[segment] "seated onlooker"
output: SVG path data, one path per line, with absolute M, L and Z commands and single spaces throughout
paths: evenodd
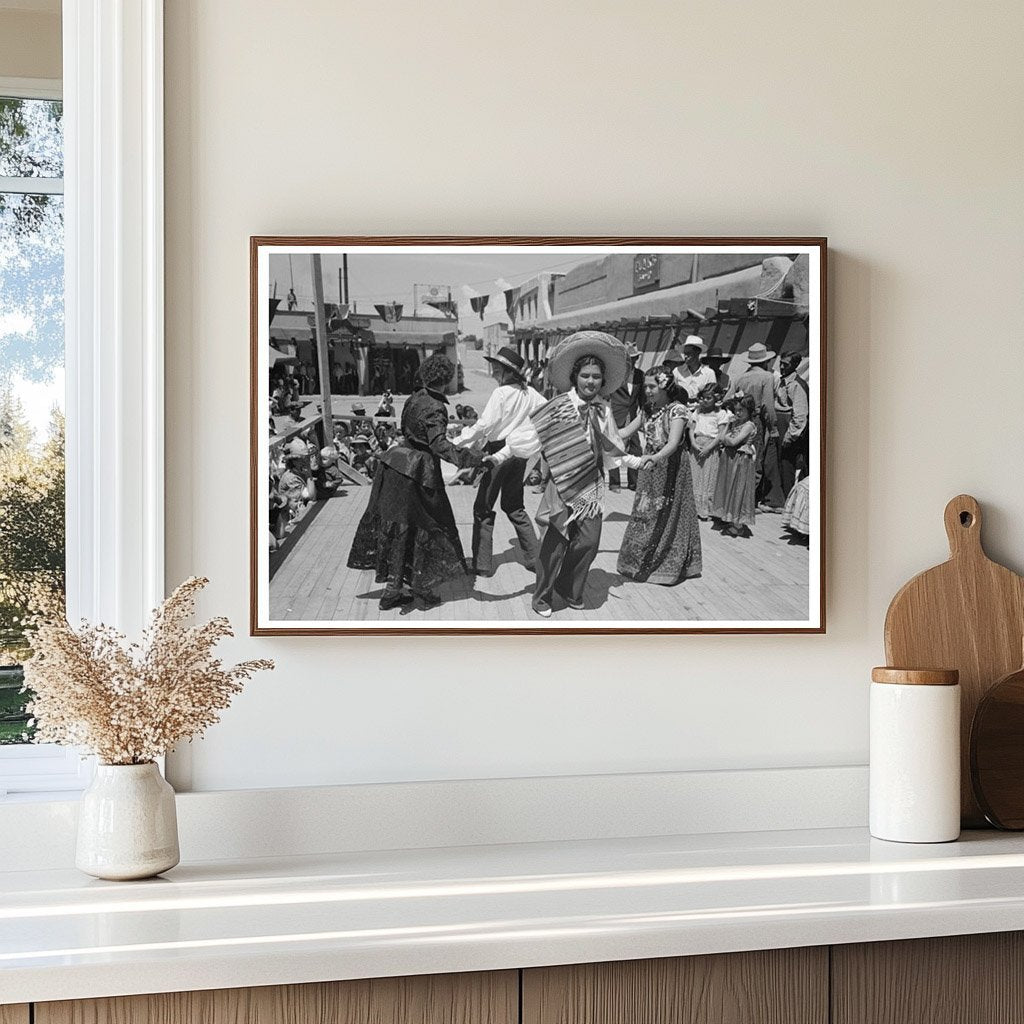
M 294 437 L 285 445 L 284 454 L 286 458 L 293 458 L 299 461 L 299 473 L 307 479 L 313 464 L 312 460 L 316 451 L 305 433 Z
M 280 541 L 284 536 L 289 522 L 288 501 L 278 490 L 278 477 L 272 473 L 269 483 L 269 528 L 272 541 L 271 550 L 275 550 Z
M 293 456 L 288 456 L 285 461 L 285 470 L 280 479 L 278 489 L 281 495 L 285 499 L 289 511 L 293 517 L 303 512 L 310 497 L 306 478 L 303 474 L 303 468 L 308 472 L 308 457 L 304 458 Z
M 338 493 L 345 480 L 338 466 L 338 454 L 334 447 L 329 446 L 322 449 L 320 453 L 320 467 L 315 475 L 317 498 L 326 498 Z

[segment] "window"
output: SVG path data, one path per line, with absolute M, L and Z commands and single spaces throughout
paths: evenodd
M 0 786 L 26 788 L 24 775 L 39 777 L 41 768 L 54 769 L 72 786 L 79 773 L 69 754 L 50 746 L 28 747 L 33 729 L 25 708 L 20 662 L 31 652 L 23 619 L 40 602 L 63 604 L 65 581 L 64 432 L 64 260 L 63 109 L 55 83 L 0 83 L 0 777 Z
M 163 572 L 163 0 L 105 0 L 104 4 L 66 3 L 62 13 L 64 190 L 52 159 L 29 172 L 9 167 L 1 172 L 0 189 L 8 203 L 32 202 L 62 213 L 65 249 L 63 295 L 66 431 L 64 493 L 66 500 L 65 590 L 69 617 L 109 623 L 137 637 L 148 612 L 165 594 Z M 23 743 L 0 745 L 0 792 L 58 794 L 83 787 L 91 775 L 91 764 L 74 751 Z M 62 84 L 0 79 L 0 98 L 61 101 Z M 0 316 L 7 312 L 6 290 L 0 283 Z M 43 203 L 18 197 L 57 196 Z M 58 298 L 49 310 L 60 312 Z

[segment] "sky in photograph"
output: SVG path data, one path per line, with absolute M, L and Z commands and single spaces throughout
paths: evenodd
M 471 252 L 449 254 L 365 254 L 356 252 L 349 255 L 349 282 L 350 298 L 361 312 L 372 312 L 375 303 L 402 302 L 406 313 L 413 309 L 414 284 L 451 286 L 452 297 L 459 302 L 460 327 L 466 333 L 473 333 L 492 323 L 507 323 L 504 299 L 496 282 L 501 278 L 511 286 L 517 286 L 544 271 L 566 272 L 573 267 L 597 258 L 594 254 L 549 253 L 529 254 L 492 254 Z M 309 255 L 271 254 L 269 262 L 271 295 L 276 282 L 278 299 L 285 299 L 293 280 L 299 309 L 310 310 L 313 306 L 312 281 Z M 340 255 L 323 254 L 324 301 L 337 302 L 339 298 L 338 275 L 342 260 Z M 462 286 L 491 296 L 482 322 L 472 310 Z

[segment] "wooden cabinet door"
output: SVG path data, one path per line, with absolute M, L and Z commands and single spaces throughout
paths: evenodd
M 504 971 L 221 990 L 44 1003 L 35 1005 L 35 1024 L 518 1024 L 518 971 Z
M 832 950 L 832 996 L 833 1024 L 986 1024 L 1013 1024 L 1024 1021 L 1024 933 L 994 933 L 988 934 L 834 946 Z
M 17 1005 L 0 1005 L 0 1024 L 29 1024 L 30 1019 L 29 1008 L 27 1004 L 19 1004 Z
M 523 1024 L 828 1024 L 828 953 L 825 947 L 801 949 L 789 949 L 532 969 L 523 972 Z

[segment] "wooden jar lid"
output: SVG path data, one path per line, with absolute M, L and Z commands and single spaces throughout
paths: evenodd
M 873 682 L 887 684 L 918 685 L 937 685 L 942 686 L 957 685 L 959 681 L 959 672 L 955 669 L 924 668 L 918 669 L 904 669 L 888 667 L 874 667 L 871 676 Z

